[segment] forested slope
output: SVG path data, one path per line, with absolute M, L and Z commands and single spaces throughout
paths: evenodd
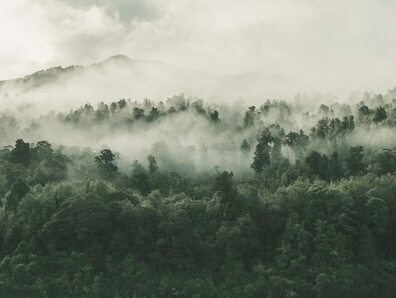
M 89 104 L 68 112 L 51 112 L 26 123 L 15 114 L 5 112 L 0 119 L 0 133 L 4 147 L 0 152 L 0 297 L 332 297 L 394 297 L 396 290 L 396 103 L 396 89 L 387 94 L 368 96 L 355 105 L 336 103 L 329 105 L 319 103 L 309 111 L 304 104 L 268 100 L 259 106 L 215 105 L 180 95 L 157 104 L 147 100 L 141 103 L 124 99 L 94 107 Z M 95 140 L 108 141 L 103 148 L 91 146 Z M 156 141 L 145 142 L 150 136 Z

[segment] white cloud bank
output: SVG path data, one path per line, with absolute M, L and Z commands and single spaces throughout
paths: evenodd
M 30 72 L 55 65 L 86 64 L 96 62 L 114 54 L 125 54 L 134 58 L 162 60 L 187 69 L 197 69 L 219 73 L 259 72 L 270 74 L 278 74 L 299 82 L 302 90 L 310 91 L 317 90 L 323 91 L 348 92 L 365 89 L 379 91 L 396 86 L 396 32 L 393 13 L 396 8 L 396 3 L 388 0 L 350 0 L 346 1 L 300 0 L 202 0 L 198 1 L 188 0 L 113 0 L 5 0 L 0 2 L 0 78 L 5 79 L 23 75 Z

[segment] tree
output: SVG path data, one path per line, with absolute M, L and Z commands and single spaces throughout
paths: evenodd
M 222 213 L 224 218 L 228 219 L 235 218 L 236 214 L 238 214 L 238 209 L 236 199 L 236 191 L 233 184 L 233 172 L 224 171 L 217 174 L 215 178 L 213 189 L 220 197 L 221 206 L 220 210 Z
M 302 129 L 300 129 L 296 142 L 296 145 L 301 147 L 301 148 L 305 149 L 305 148 L 307 145 L 309 141 L 309 137 L 306 135 Z
M 319 113 L 323 114 L 324 116 L 328 116 L 330 111 L 330 109 L 327 105 L 321 104 L 319 107 Z
M 354 176 L 363 174 L 365 171 L 366 166 L 365 165 L 363 161 L 364 153 L 364 149 L 362 146 L 358 145 L 358 146 L 351 147 L 349 151 L 346 160 L 346 165 L 350 175 Z
M 245 116 L 243 121 L 244 123 L 244 127 L 247 128 L 252 127 L 254 125 L 256 113 L 255 112 L 255 106 L 250 106 L 246 112 L 245 111 Z
M 309 241 L 311 237 L 310 233 L 305 229 L 304 224 L 300 220 L 298 214 L 292 211 L 288 218 L 286 223 L 284 232 L 281 243 L 279 261 L 281 267 L 286 268 L 292 272 L 296 273 L 301 270 L 309 254 Z
M 377 237 L 384 234 L 387 228 L 388 217 L 389 209 L 386 203 L 383 199 L 376 197 L 370 197 L 367 201 L 366 205 L 367 211 L 366 221 L 369 227 Z
M 298 138 L 299 134 L 296 132 L 290 132 L 285 136 L 284 143 L 287 145 L 291 147 L 295 146 L 297 143 Z
M 348 116 L 346 116 L 343 118 L 342 125 L 342 129 L 345 131 L 352 131 L 355 127 L 354 116 L 352 115 Z
M 112 102 L 110 105 L 110 111 L 113 115 L 116 111 L 117 109 L 117 103 L 116 102 Z
M 157 162 L 154 156 L 153 155 L 149 155 L 147 158 L 149 163 L 148 168 L 151 175 L 152 175 L 157 172 L 158 168 Z
M 37 141 L 36 147 L 31 150 L 35 153 L 35 156 L 40 160 L 47 160 L 52 158 L 54 154 L 54 150 L 52 149 L 51 144 L 46 141 L 39 141 L 38 143 Z
M 195 111 L 199 114 L 205 115 L 206 114 L 206 110 L 204 108 L 204 101 L 201 99 L 197 99 L 197 100 L 193 102 L 191 106 L 195 109 Z
M 244 139 L 241 144 L 240 148 L 241 152 L 245 153 L 243 154 L 248 154 L 251 150 L 251 149 L 250 145 L 246 139 Z
M 313 175 L 319 176 L 320 178 L 324 180 L 328 180 L 329 176 L 328 174 L 329 161 L 327 156 L 323 154 L 323 155 L 316 151 L 311 151 L 305 159 L 305 163 L 308 167 Z
M 328 134 L 329 138 L 334 140 L 335 139 L 339 136 L 344 133 L 344 131 L 342 125 L 342 121 L 338 118 L 334 118 L 330 120 L 328 128 Z
M 271 163 L 278 163 L 282 160 L 281 145 L 281 140 L 278 138 L 274 137 L 272 143 L 271 153 Z
M 86 197 L 81 197 L 61 205 L 59 210 L 53 215 L 44 228 L 47 236 L 47 240 L 50 247 L 70 251 L 79 251 L 92 248 L 96 248 L 100 253 L 100 246 L 105 244 L 111 235 L 111 224 L 109 214 L 109 210 L 104 201 L 99 197 L 89 193 Z
M 271 134 L 267 128 L 259 135 L 258 139 L 258 143 L 256 146 L 253 159 L 253 164 L 252 162 L 251 166 L 258 176 L 261 177 L 261 175 L 265 167 L 270 165 L 271 164 L 270 153 L 271 149 L 270 145 L 273 140 L 273 138 Z
M 306 135 L 302 129 L 300 129 L 299 133 L 293 131 L 288 133 L 285 137 L 283 142 L 287 145 L 292 148 L 298 158 L 302 158 L 306 147 L 309 141 L 309 137 Z
M 374 169 L 375 173 L 379 175 L 383 175 L 389 173 L 394 173 L 396 170 L 396 151 L 394 150 L 388 149 L 384 149 L 381 153 L 377 155 L 374 161 Z
M 133 114 L 135 119 L 140 119 L 144 117 L 145 113 L 145 111 L 143 109 L 136 107 L 133 110 Z
M 39 151 L 46 154 L 52 154 L 53 152 L 53 148 L 52 150 L 51 144 L 46 141 L 38 141 L 36 146 L 38 151 Z
M 374 122 L 377 124 L 387 119 L 387 114 L 384 108 L 383 107 L 379 107 L 375 110 L 374 114 L 373 121 Z
M 85 104 L 83 108 L 83 112 L 85 116 L 91 116 L 94 112 L 94 108 L 89 104 Z
M 173 114 L 177 113 L 177 111 L 175 107 L 173 106 L 171 106 L 168 110 L 168 114 Z
M 15 148 L 11 151 L 11 160 L 16 163 L 20 163 L 24 165 L 28 165 L 31 157 L 30 145 L 29 144 L 24 142 L 23 139 L 20 139 L 16 140 Z
M 109 149 L 105 149 L 101 150 L 99 155 L 95 157 L 95 161 L 98 165 L 99 169 L 103 172 L 101 173 L 108 178 L 113 176 L 117 171 L 118 170 L 117 166 L 113 163 L 115 158 L 115 154 Z
M 325 139 L 328 134 L 329 130 L 329 125 L 330 121 L 329 118 L 325 117 L 327 118 L 323 118 L 318 121 L 316 127 L 313 127 L 312 130 L 312 135 L 317 138 L 324 139 Z
M 96 119 L 98 122 L 103 121 L 109 118 L 110 114 L 110 111 L 108 105 L 101 102 L 100 104 L 99 102 L 98 108 L 95 113 Z
M 339 155 L 336 151 L 332 153 L 329 160 L 329 173 L 330 177 L 332 180 L 336 180 L 342 177 L 342 166 L 340 162 Z
M 217 174 L 215 178 L 214 186 L 213 187 L 214 191 L 220 192 L 223 197 L 230 197 L 233 191 L 233 172 L 230 172 L 224 171 L 222 172 Z
M 28 193 L 29 189 L 29 188 L 26 183 L 23 179 L 19 179 L 14 183 L 13 183 L 10 189 L 10 192 L 6 195 L 5 200 L 5 207 L 6 211 L 16 211 L 17 208 L 20 202 L 24 196 Z
M 149 121 L 153 121 L 159 117 L 160 113 L 158 109 L 154 107 L 153 106 L 149 114 L 148 119 Z
M 135 161 L 132 165 L 132 173 L 131 182 L 132 186 L 139 190 L 141 194 L 146 195 L 150 193 L 151 189 L 150 178 L 148 174 L 146 169 L 137 161 Z
M 125 108 L 127 104 L 126 100 L 124 99 L 122 99 L 118 101 L 118 108 L 121 110 Z
M 358 110 L 358 119 L 360 123 L 366 123 L 369 118 L 372 112 L 366 105 L 362 105 Z
M 211 121 L 216 123 L 220 122 L 219 113 L 216 109 L 215 112 L 214 110 L 211 114 L 210 112 L 210 119 Z

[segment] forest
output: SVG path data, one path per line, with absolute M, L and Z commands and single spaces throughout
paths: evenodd
M 96 105 L 86 104 L 71 110 L 36 113 L 27 120 L 25 116 L 30 107 L 11 108 L 0 114 L 0 298 L 45 297 L 262 297 L 275 298 L 396 297 L 396 88 L 385 94 L 365 94 L 355 102 L 308 100 L 302 96 L 293 101 L 265 100 L 256 106 L 244 102 L 215 104 L 181 94 L 160 102 L 121 99 Z

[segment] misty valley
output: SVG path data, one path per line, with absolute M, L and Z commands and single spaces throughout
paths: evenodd
M 0 259 L 0 297 L 316 297 L 394 297 L 396 292 L 396 100 L 396 88 L 383 95 L 366 93 L 350 102 L 298 95 L 294 100 L 266 100 L 251 102 L 247 99 L 220 103 L 180 94 L 157 101 L 121 99 L 93 104 L 81 102 L 71 106 L 55 106 L 49 101 L 50 109 L 36 101 L 18 100 L 22 95 L 4 94 L 0 121 Z M 52 73 L 44 73 L 30 85 L 29 76 L 23 81 L 2 83 L 0 87 L 16 84 L 25 98 L 39 97 L 35 90 L 52 79 Z
M 395 23 L 396 1 L 360 0 L 242 0 L 0 0 L 0 298 L 396 298 L 396 30 Z

